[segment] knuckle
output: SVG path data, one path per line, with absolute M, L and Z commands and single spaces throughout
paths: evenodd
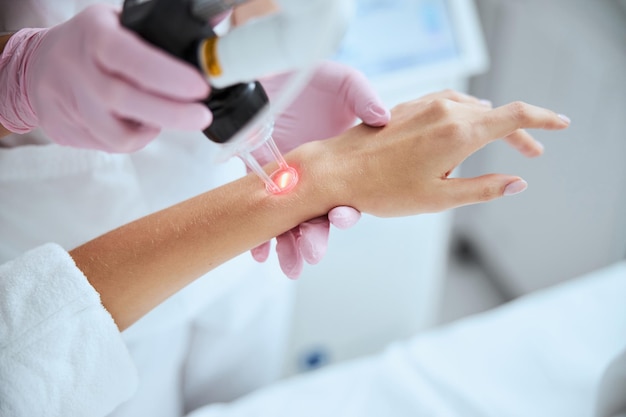
M 527 120 L 529 116 L 528 109 L 528 105 L 521 101 L 517 101 L 510 103 L 509 108 L 511 114 L 514 119 L 520 122 L 523 122 Z
M 402 111 L 406 105 L 406 103 L 403 103 L 395 105 L 391 108 L 391 112 L 394 113 L 398 112 L 402 112 Z
M 459 101 L 462 97 L 460 93 L 457 91 L 449 88 L 444 90 L 443 89 L 442 95 L 446 98 L 450 100 L 457 101 Z
M 443 137 L 463 142 L 468 141 L 470 137 L 469 130 L 466 124 L 460 121 L 454 120 L 442 126 L 440 133 Z
M 447 98 L 452 97 L 453 97 L 455 92 L 454 90 L 450 88 L 447 88 L 443 90 L 442 89 L 441 94 L 442 96 Z
M 415 103 L 407 102 L 402 103 L 398 104 L 392 108 L 391 113 L 395 115 L 394 116 L 397 120 L 399 117 L 403 117 L 409 114 L 415 114 Z
M 441 117 L 442 118 L 448 116 L 451 112 L 452 103 L 450 100 L 443 98 L 435 98 L 430 104 L 430 110 L 433 115 L 437 117 Z
M 492 200 L 496 198 L 501 194 L 500 191 L 500 187 L 498 187 L 491 185 L 487 185 L 482 188 L 479 193 L 478 197 L 478 201 L 482 202 L 486 202 Z

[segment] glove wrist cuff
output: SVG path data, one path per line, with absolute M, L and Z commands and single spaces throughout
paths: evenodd
M 0 57 L 0 98 L 0 123 L 8 130 L 15 133 L 27 133 L 38 126 L 38 118 L 33 109 L 28 97 L 28 83 L 27 74 L 31 56 L 38 46 L 47 29 L 27 28 L 17 32 L 10 37 Z

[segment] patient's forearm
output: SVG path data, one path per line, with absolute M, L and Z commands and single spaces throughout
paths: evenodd
M 230 259 L 272 238 L 304 221 L 327 212 L 331 208 L 323 205 L 324 198 L 313 188 L 305 174 L 294 192 L 283 196 L 270 196 L 257 176 L 249 176 L 124 226 L 72 250 L 70 254 L 96 290 L 100 293 L 103 304 L 111 314 L 122 331 L 160 303 L 195 279 Z M 298 166 L 298 160 L 291 160 L 292 164 Z

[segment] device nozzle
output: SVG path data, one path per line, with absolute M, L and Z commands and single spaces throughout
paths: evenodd
M 278 149 L 272 137 L 270 135 L 256 151 L 261 150 L 263 154 L 272 157 L 273 161 L 277 163 L 278 167 L 273 173 L 268 175 L 256 158 L 252 153 L 247 151 L 241 152 L 238 155 L 250 170 L 256 174 L 265 184 L 267 191 L 274 195 L 284 194 L 289 192 L 295 187 L 299 180 L 298 172 L 287 164 L 281 153 Z

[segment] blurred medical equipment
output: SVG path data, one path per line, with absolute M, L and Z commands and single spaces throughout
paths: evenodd
M 271 136 L 273 125 L 273 115 L 283 109 L 305 83 L 307 70 L 319 60 L 329 55 L 335 50 L 345 31 L 352 9 L 350 0 L 280 1 L 281 13 L 254 20 L 219 37 L 208 23 L 230 8 L 245 2 L 245 0 L 125 0 L 121 18 L 122 24 L 155 45 L 195 66 L 209 78 L 213 90 L 205 102 L 213 114 L 213 122 L 204 132 L 209 139 L 224 146 L 226 158 L 237 154 L 266 184 L 269 192 L 278 193 L 286 190 L 297 182 L 297 172 L 287 165 Z M 285 88 L 283 95 L 271 106 L 263 88 L 258 81 L 251 81 L 259 77 L 299 69 Z M 266 154 L 272 155 L 279 168 L 274 174 L 268 177 L 252 152 L 265 148 Z
M 573 122 L 568 131 L 546 141 L 546 154 L 530 163 L 499 144 L 473 156 L 461 167 L 465 176 L 501 170 L 520 173 L 529 183 L 529 190 L 513 201 L 500 201 L 488 205 L 467 207 L 457 211 L 456 230 L 476 253 L 504 294 L 511 298 L 569 279 L 623 259 L 626 254 L 626 140 L 626 47 L 626 2 L 613 0 L 562 0 L 547 2 L 539 0 L 504 1 L 496 0 L 479 0 L 477 4 L 484 22 L 491 55 L 491 70 L 472 84 L 471 93 L 491 100 L 497 105 L 515 98 L 550 107 L 571 117 Z M 543 132 L 536 132 L 536 138 L 542 142 Z
M 347 233 L 333 232 L 329 250 L 323 262 L 305 270 L 299 281 L 290 352 L 287 357 L 286 370 L 288 374 L 378 351 L 391 341 L 410 336 L 436 323 L 447 258 L 451 212 L 396 219 L 379 219 L 366 215 Z M 389 107 L 434 91 L 451 88 L 461 91 L 467 90 L 469 77 L 485 70 L 488 64 L 486 50 L 475 7 L 471 0 L 358 0 L 355 17 L 335 58 L 364 72 Z

